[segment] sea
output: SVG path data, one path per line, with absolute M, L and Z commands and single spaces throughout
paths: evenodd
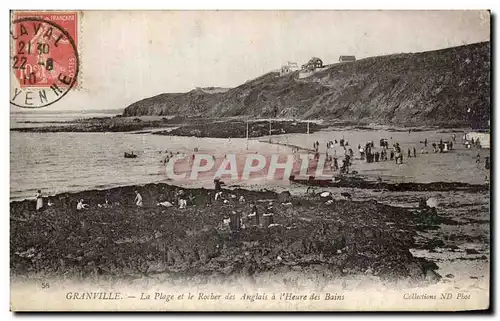
M 270 153 L 286 148 L 254 140 L 182 137 L 154 135 L 150 133 L 133 133 L 110 132 L 82 133 L 68 132 L 46 133 L 10 131 L 10 201 L 33 198 L 37 190 L 41 190 L 44 195 L 53 195 L 65 192 L 75 192 L 93 189 L 105 189 L 120 186 L 153 183 L 172 183 L 167 174 L 164 162 L 166 155 L 165 151 L 184 154 L 192 153 L 195 149 L 200 153 L 206 153 L 222 159 L 226 153 L 255 153 L 259 151 Z M 98 114 L 59 114 L 27 115 L 11 114 L 11 127 L 30 127 L 56 124 L 63 125 L 55 121 L 70 121 L 85 117 L 106 117 L 114 115 Z M 213 187 L 213 180 L 201 182 L 191 181 L 190 185 L 198 187 Z M 124 152 L 133 152 L 139 156 L 136 158 L 124 158 Z M 23 123 L 27 121 L 47 123 Z
M 321 141 L 321 151 L 328 140 L 345 138 L 356 153 L 358 144 L 364 145 L 368 140 L 373 140 L 377 147 L 379 138 L 386 138 L 393 142 L 400 142 L 405 152 L 405 164 L 397 165 L 392 162 L 367 163 L 356 159 L 351 169 L 375 177 L 381 177 L 385 180 L 418 182 L 447 181 L 457 181 L 475 184 L 484 184 L 490 172 L 484 169 L 484 158 L 490 155 L 490 149 L 467 149 L 460 142 L 462 133 L 449 131 L 393 132 L 385 130 L 333 129 L 309 134 L 289 134 L 271 137 L 272 145 L 267 136 L 258 140 L 181 137 L 154 135 L 150 133 L 121 133 L 117 132 L 99 133 L 80 133 L 70 132 L 44 133 L 11 131 L 10 140 L 10 201 L 33 198 L 37 190 L 42 190 L 43 195 L 53 195 L 65 192 L 75 192 L 93 189 L 105 189 L 120 186 L 153 183 L 173 183 L 166 174 L 166 165 L 162 162 L 166 156 L 165 151 L 192 154 L 195 150 L 222 158 L 228 153 L 291 153 L 292 148 L 282 145 L 292 145 L 311 149 L 314 141 Z M 11 127 L 40 126 L 62 121 L 71 121 L 85 117 L 109 117 L 115 114 L 69 113 L 23 114 L 11 114 Z M 446 154 L 433 154 L 430 143 L 440 139 L 451 140 L 454 133 L 457 140 L 453 151 Z M 416 147 L 418 154 L 416 158 L 407 158 L 406 149 Z M 424 138 L 429 138 L 428 154 L 420 154 Z M 212 187 L 213 181 L 190 182 L 196 186 Z M 124 158 L 124 152 L 134 152 L 138 158 Z M 336 151 L 338 156 L 343 158 L 343 151 L 338 145 Z M 477 154 L 480 154 L 481 162 L 476 163 Z M 26 123 L 26 121 L 43 123 Z

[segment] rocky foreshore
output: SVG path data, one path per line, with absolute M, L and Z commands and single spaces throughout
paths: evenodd
M 105 117 L 103 118 L 94 118 L 77 120 L 69 122 L 67 121 L 44 123 L 45 122 L 20 122 L 29 125 L 28 127 L 19 127 L 11 128 L 11 131 L 24 132 L 121 132 L 143 131 L 139 133 L 151 133 L 150 129 L 161 128 L 171 128 L 168 130 L 158 130 L 152 133 L 158 135 L 183 136 L 222 138 L 246 138 L 244 137 L 254 138 L 263 136 L 290 133 L 308 133 L 307 123 L 303 121 L 273 120 L 271 122 L 264 120 L 248 122 L 248 134 L 246 121 L 234 119 L 220 119 L 193 117 L 181 117 L 153 119 L 143 119 L 136 117 L 132 118 L 124 117 Z M 310 121 L 309 128 L 309 132 L 312 133 L 326 127 Z
M 435 192 L 439 191 L 443 192 L 450 191 L 460 191 L 472 193 L 481 193 L 490 191 L 490 186 L 489 182 L 484 184 L 472 184 L 461 182 L 435 182 L 425 183 L 403 182 L 398 183 L 394 182 L 389 182 L 377 181 L 373 179 L 370 180 L 355 174 L 347 174 L 345 175 L 339 175 L 333 179 L 318 179 L 312 176 L 308 178 L 300 178 L 293 176 L 289 177 L 291 182 L 310 186 L 326 187 L 349 188 L 367 189 L 378 190 L 384 190 L 392 192 Z
M 153 133 L 159 135 L 184 136 L 222 138 L 244 138 L 246 137 L 253 138 L 271 135 L 297 133 L 312 133 L 317 131 L 324 127 L 324 126 L 311 122 L 309 123 L 302 121 L 291 121 L 277 120 L 267 121 L 263 120 L 259 121 L 251 121 L 247 122 L 243 120 L 233 120 L 230 119 L 222 121 L 209 121 L 202 123 L 190 124 L 176 128 L 170 131 L 160 131 Z
M 213 201 L 214 191 L 203 189 L 184 189 L 188 198 L 188 208 L 158 206 L 158 202 L 173 201 L 177 187 L 164 184 L 150 184 L 143 186 L 129 186 L 110 189 L 58 194 L 49 198 L 52 205 L 40 211 L 35 211 L 35 202 L 31 200 L 11 202 L 10 209 L 10 265 L 12 274 L 36 273 L 74 277 L 106 276 L 120 278 L 134 278 L 150 275 L 164 274 L 178 277 L 242 275 L 248 277 L 261 272 L 277 273 L 288 270 L 308 271 L 341 278 L 347 274 L 369 274 L 385 279 L 405 279 L 417 282 L 436 275 L 434 263 L 412 256 L 410 250 L 415 244 L 414 237 L 418 229 L 427 228 L 420 223 L 418 215 L 406 209 L 379 204 L 374 201 L 337 200 L 313 196 L 291 197 L 288 193 L 278 194 L 270 191 L 224 190 L 223 200 Z M 272 202 L 275 224 L 267 227 L 253 226 L 247 219 L 252 203 L 256 205 L 261 216 Z M 239 233 L 231 232 L 223 221 L 236 213 L 242 217 L 243 225 Z M 134 205 L 135 190 L 139 190 L 144 200 L 144 208 Z M 89 209 L 77 211 L 76 205 L 81 198 L 89 205 Z

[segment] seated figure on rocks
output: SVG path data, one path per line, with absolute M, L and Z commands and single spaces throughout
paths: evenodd
M 82 203 L 85 201 L 82 199 L 78 202 L 77 206 L 77 210 L 81 210 L 88 209 L 89 207 L 89 205 L 87 204 Z
M 419 211 L 418 209 L 419 216 L 419 220 L 420 220 L 422 224 L 437 224 L 439 218 L 437 212 L 436 206 L 434 206 L 434 204 L 429 205 L 430 203 L 428 199 L 427 201 L 423 198 L 421 198 L 419 202 Z

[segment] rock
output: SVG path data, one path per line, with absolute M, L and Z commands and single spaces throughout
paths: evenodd
M 280 193 L 279 192 L 278 198 L 278 202 L 282 203 L 286 203 L 290 202 L 291 197 L 291 193 L 288 191 L 284 191 Z
M 289 245 L 291 246 L 289 246 L 288 250 L 291 252 L 296 255 L 299 255 L 305 253 L 305 248 L 302 240 L 298 240 Z
M 319 193 L 320 197 L 324 198 L 331 197 L 331 192 L 327 191 L 323 191 L 325 192 L 321 192 L 320 195 Z
M 426 275 L 421 265 L 416 262 L 410 262 L 406 267 L 408 271 L 408 275 L 411 279 L 416 280 L 423 280 Z
M 426 202 L 427 206 L 431 208 L 437 208 L 438 204 L 438 201 L 434 198 L 433 197 L 429 198 Z
M 346 192 L 342 192 L 341 195 L 342 196 L 346 198 L 347 199 L 352 199 L 352 198 L 351 194 Z
M 465 252 L 466 250 L 466 254 L 472 255 L 475 254 L 479 254 L 479 252 L 474 249 L 466 249 Z
M 454 278 L 454 275 L 450 273 L 451 274 L 446 274 L 445 277 L 450 278 Z
M 425 280 L 431 283 L 436 283 L 440 281 L 442 277 L 437 273 L 433 270 L 429 269 L 426 271 Z

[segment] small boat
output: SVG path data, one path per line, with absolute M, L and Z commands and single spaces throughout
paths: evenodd
M 129 153 L 125 152 L 124 155 L 125 158 L 135 158 L 138 156 L 132 152 L 133 153 Z

